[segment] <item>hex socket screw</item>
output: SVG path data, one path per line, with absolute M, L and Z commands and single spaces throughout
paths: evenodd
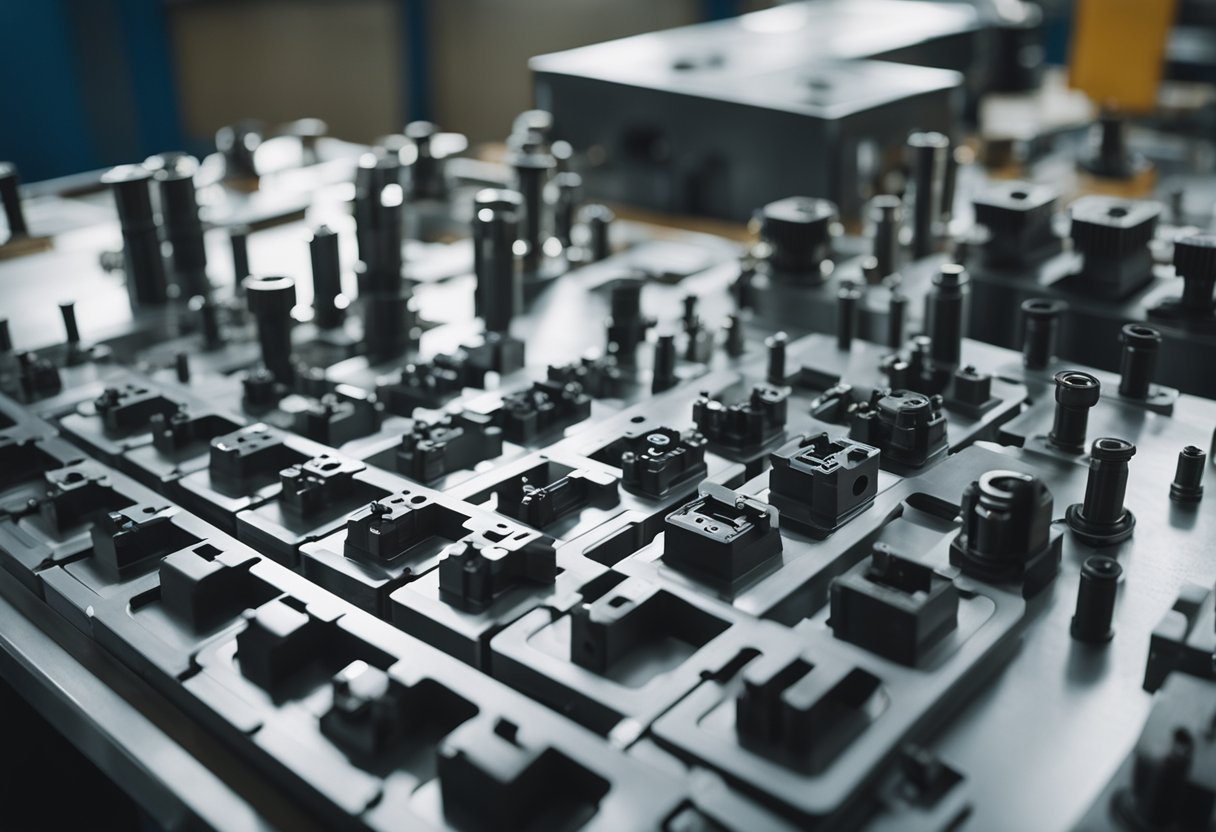
M 1070 453 L 1083 453 L 1085 446 L 1089 410 L 1100 400 L 1101 386 L 1099 380 L 1091 374 L 1075 370 L 1067 370 L 1056 373 L 1053 378 L 1056 385 L 1055 397 L 1056 405 L 1052 430 L 1048 437 L 1049 443 L 1058 449 Z
M 1079 641 L 1095 644 L 1107 642 L 1113 637 L 1112 623 L 1118 584 L 1123 569 L 1113 557 L 1094 555 L 1086 559 L 1082 566 L 1074 615 L 1071 620 L 1070 631 L 1073 638 Z
M 1126 539 L 1132 534 L 1136 522 L 1134 514 L 1124 506 L 1128 476 L 1128 462 L 1136 452 L 1136 446 L 1125 440 L 1114 438 L 1100 438 L 1093 442 L 1087 484 L 1083 502 L 1071 505 L 1066 512 L 1066 519 L 1074 534 L 1084 542 L 1097 546 L 1111 545 Z
M 1179 451 L 1175 475 L 1170 487 L 1170 498 L 1176 502 L 1185 503 L 1195 503 L 1202 499 L 1204 488 L 1202 483 L 1206 464 L 1206 453 L 1196 446 L 1190 445 Z
M 1118 391 L 1121 396 L 1132 399 L 1141 400 L 1148 398 L 1157 362 L 1158 352 L 1162 339 L 1160 333 L 1154 328 L 1141 324 L 1132 323 L 1122 327 L 1120 340 L 1123 345 L 1121 357 L 1121 379 Z

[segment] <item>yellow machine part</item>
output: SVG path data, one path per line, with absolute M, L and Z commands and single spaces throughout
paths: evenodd
M 1176 0 L 1076 0 L 1069 69 L 1069 84 L 1087 94 L 1098 105 L 1110 111 L 1129 113 L 1149 112 L 1154 108 L 1162 72 L 1167 38 L 1175 15 Z

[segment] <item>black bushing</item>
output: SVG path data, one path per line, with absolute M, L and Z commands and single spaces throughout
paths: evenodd
M 1101 388 L 1099 380 L 1091 374 L 1076 370 L 1064 370 L 1055 374 L 1054 379 L 1056 385 L 1055 398 L 1056 403 L 1053 426 L 1048 438 L 1049 443 L 1058 449 L 1071 453 L 1083 453 L 1085 446 L 1089 411 L 1100 400 Z
M 1070 633 L 1075 640 L 1090 643 L 1105 643 L 1113 637 L 1112 623 L 1118 583 L 1123 570 L 1114 558 L 1100 555 L 1087 557 L 1082 566 L 1074 615 L 1071 620 Z
M 1128 473 L 1128 462 L 1136 452 L 1136 445 L 1121 439 L 1107 437 L 1095 440 L 1091 448 L 1089 473 L 1083 502 L 1070 505 L 1066 513 L 1066 520 L 1076 536 L 1084 542 L 1096 546 L 1110 545 L 1127 539 L 1132 533 L 1136 522 L 1133 513 L 1124 506 Z
M 1194 503 L 1201 500 L 1204 492 L 1203 479 L 1206 466 L 1206 453 L 1198 447 L 1190 445 L 1179 451 L 1175 475 L 1170 487 L 1170 498 L 1176 502 L 1185 503 Z
M 1122 327 L 1119 339 L 1122 344 L 1121 363 L 1121 379 L 1118 391 L 1121 396 L 1136 400 L 1145 400 L 1149 395 L 1156 368 L 1158 353 L 1162 339 L 1160 333 L 1152 327 L 1142 324 L 1130 323 Z
M 775 273 L 818 283 L 823 280 L 822 264 L 831 254 L 832 225 L 838 216 L 837 206 L 830 201 L 806 197 L 789 197 L 764 206 L 760 213 L 760 238 L 769 247 L 768 262 Z
M 1024 332 L 1022 353 L 1024 366 L 1028 369 L 1042 370 L 1047 368 L 1055 354 L 1058 338 L 1061 318 L 1068 305 L 1062 301 L 1038 298 L 1025 300 L 1021 305 Z
M 961 507 L 962 529 L 950 544 L 950 562 L 968 576 L 990 583 L 1020 583 L 1024 597 L 1031 597 L 1049 583 L 1058 571 L 1062 536 L 1052 532 L 1053 497 L 1041 479 L 1025 473 L 1003 470 L 985 472 L 964 490 Z

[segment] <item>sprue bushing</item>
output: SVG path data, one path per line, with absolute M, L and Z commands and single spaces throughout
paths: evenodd
M 1095 546 L 1111 545 L 1127 539 L 1133 532 L 1136 520 L 1134 514 L 1124 506 L 1128 476 L 1128 462 L 1136 452 L 1136 446 L 1125 440 L 1107 437 L 1095 440 L 1092 446 L 1089 473 L 1083 502 L 1071 505 L 1066 512 L 1066 520 L 1076 536 L 1083 541 Z

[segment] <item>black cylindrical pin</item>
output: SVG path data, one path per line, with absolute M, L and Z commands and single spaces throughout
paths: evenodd
M 874 197 L 870 202 L 868 211 L 873 230 L 873 244 L 872 253 L 875 261 L 874 268 L 880 278 L 889 276 L 899 270 L 901 262 L 900 234 L 903 223 L 903 202 L 898 196 L 885 194 Z
M 80 341 L 79 331 L 73 301 L 60 303 L 59 306 L 65 329 L 66 341 L 67 345 L 78 345 Z
M 766 339 L 765 344 L 768 351 L 767 380 L 773 384 L 784 385 L 786 373 L 786 348 L 788 340 L 786 333 L 782 331 L 775 334 Z
M 573 172 L 563 172 L 554 177 L 554 235 L 565 248 L 571 245 L 573 228 L 577 211 L 583 196 L 583 185 L 581 176 Z
M 658 337 L 655 347 L 652 381 L 652 393 L 659 393 L 674 387 L 676 383 L 676 348 L 673 334 L 663 334 Z
M 1056 386 L 1055 399 L 1056 403 L 1053 426 L 1048 438 L 1050 443 L 1058 449 L 1071 453 L 1080 453 L 1084 451 L 1088 422 L 1088 412 L 1099 401 L 1101 388 L 1099 380 L 1090 374 L 1075 370 L 1065 370 L 1055 374 L 1054 379 Z
M 19 189 L 20 180 L 16 166 L 8 162 L 0 162 L 0 197 L 11 237 L 28 235 L 28 229 L 21 201 Z
M 438 126 L 430 122 L 416 121 L 405 125 L 404 134 L 412 143 L 415 150 L 414 159 L 409 167 L 409 184 L 411 200 L 426 199 L 440 199 L 445 196 L 447 189 L 444 160 L 436 155 L 432 140 L 440 132 Z
M 164 259 L 161 252 L 159 232 L 152 206 L 150 189 L 151 173 L 141 165 L 125 165 L 110 169 L 102 177 L 102 182 L 112 187 L 124 244 L 124 263 L 127 279 L 127 289 L 134 306 L 163 304 L 168 298 Z
M 1028 299 L 1021 304 L 1023 319 L 1023 364 L 1027 369 L 1040 370 L 1047 368 L 1055 354 L 1061 318 L 1066 306 L 1063 302 L 1047 299 Z
M 927 330 L 931 340 L 931 359 L 936 366 L 951 367 L 960 364 L 966 304 L 970 289 L 970 279 L 966 271 L 961 265 L 948 263 L 942 266 L 938 274 L 934 276 L 926 302 Z
M 250 312 L 255 316 L 263 363 L 280 383 L 288 384 L 292 382 L 294 373 L 291 357 L 292 348 L 291 337 L 292 320 L 291 313 L 296 301 L 295 285 L 293 280 L 287 277 L 276 276 L 272 277 L 250 277 L 245 279 L 245 295 Z
M 548 214 L 545 193 L 547 183 L 556 163 L 550 154 L 538 151 L 516 154 L 511 163 L 514 170 L 516 187 L 523 199 L 523 212 L 519 219 L 519 237 L 526 244 L 525 259 L 525 269 L 532 270 L 538 266 L 543 255 L 544 240 L 550 235 L 551 219 Z
M 1112 623 L 1118 584 L 1122 570 L 1115 558 L 1099 555 L 1088 557 L 1082 566 L 1074 615 L 1071 621 L 1070 631 L 1073 638 L 1086 643 L 1102 643 L 1110 640 L 1113 635 Z
M 186 154 L 176 154 L 166 159 L 166 164 L 154 174 L 158 185 L 165 238 L 172 247 L 172 266 L 182 295 L 189 297 L 208 292 L 206 273 L 207 260 L 202 225 L 199 215 L 194 177 L 197 170 L 197 161 Z
M 737 357 L 743 354 L 745 347 L 745 333 L 742 321 L 738 315 L 733 313 L 728 317 L 726 328 L 725 350 L 730 357 Z
M 0 319 L 0 353 L 5 353 L 11 351 L 13 347 L 8 318 Z
M 204 349 L 211 350 L 220 347 L 223 343 L 218 320 L 217 306 L 208 299 L 202 296 L 195 296 L 189 300 L 189 308 L 197 314 L 199 328 L 202 334 Z
M 234 294 L 238 296 L 242 295 L 244 291 L 244 280 L 251 274 L 250 270 L 248 250 L 248 237 L 250 230 L 247 226 L 240 225 L 229 228 L 229 236 L 234 274 Z
M 935 247 L 936 226 L 940 218 L 943 188 L 950 145 L 949 139 L 939 132 L 917 132 L 910 136 L 907 143 L 911 153 L 912 179 L 914 191 L 912 252 L 914 259 L 920 259 L 932 253 Z
M 841 284 L 837 293 L 837 333 L 837 346 L 839 350 L 847 351 L 851 349 L 852 341 L 854 337 L 858 318 L 858 306 L 862 297 L 862 290 L 857 284 L 847 280 Z
M 895 287 L 890 294 L 888 307 L 887 330 L 887 346 L 896 350 L 902 347 L 905 339 L 905 326 L 907 311 L 908 297 Z
M 330 329 L 341 325 L 345 315 L 345 308 L 337 302 L 341 293 L 341 273 L 338 234 L 326 226 L 321 224 L 312 234 L 309 243 L 313 285 L 313 321 L 319 328 Z
M 475 258 L 477 265 L 477 293 L 481 299 L 481 313 L 487 332 L 509 333 L 511 322 L 522 304 L 520 279 L 517 273 L 514 245 L 518 235 L 518 215 L 516 207 L 503 204 L 496 207 L 476 207 L 474 240 L 478 251 Z
M 599 204 L 591 204 L 584 207 L 580 212 L 580 217 L 586 226 L 588 234 L 588 252 L 590 261 L 598 261 L 608 258 L 612 253 L 611 238 L 611 228 L 616 215 L 606 206 Z
M 189 354 L 185 352 L 178 352 L 175 356 L 175 373 L 180 384 L 188 384 L 191 377 L 191 371 L 189 361 Z
M 1156 367 L 1158 352 L 1162 339 L 1160 334 L 1155 328 L 1135 323 L 1123 325 L 1120 337 L 1122 345 L 1121 364 L 1121 381 L 1118 389 L 1121 396 L 1142 401 L 1148 397 Z

